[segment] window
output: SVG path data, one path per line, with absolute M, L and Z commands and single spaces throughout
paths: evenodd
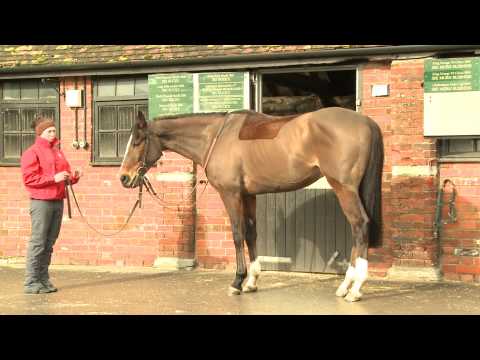
M 113 78 L 101 78 L 96 80 L 94 84 L 94 105 L 95 109 L 94 120 L 94 148 L 93 155 L 95 164 L 114 165 L 120 164 L 123 158 L 134 120 L 138 111 L 142 111 L 148 119 L 148 83 L 147 76 L 143 77 Z
M 19 165 L 21 156 L 26 149 L 33 144 L 35 137 L 34 129 L 30 127 L 36 116 L 41 115 L 51 117 L 55 120 L 58 131 L 59 129 L 58 82 L 43 82 L 39 80 L 23 80 L 21 81 L 8 81 L 0 82 L 0 165 Z
M 474 139 L 458 138 L 456 139 L 445 139 L 439 140 L 439 144 L 440 156 L 442 160 L 457 159 L 465 159 L 480 160 L 480 139 Z

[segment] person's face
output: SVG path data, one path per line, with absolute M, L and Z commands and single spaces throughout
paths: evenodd
M 50 142 L 53 142 L 56 136 L 56 128 L 53 126 L 44 130 L 40 136 Z

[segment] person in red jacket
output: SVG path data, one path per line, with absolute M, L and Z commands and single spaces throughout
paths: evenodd
M 45 117 L 37 117 L 33 124 L 36 135 L 35 143 L 22 154 L 21 161 L 21 167 L 23 182 L 31 197 L 30 209 L 32 234 L 27 248 L 26 269 L 24 287 L 24 292 L 28 294 L 48 293 L 57 291 L 56 287 L 50 282 L 48 270 L 51 260 L 53 248 L 60 231 L 63 214 L 64 200 L 66 196 L 65 183 L 68 179 L 72 184 L 77 183 L 81 175 L 78 170 L 72 175 L 70 165 L 58 146 L 59 142 L 56 136 L 56 128 L 53 120 Z

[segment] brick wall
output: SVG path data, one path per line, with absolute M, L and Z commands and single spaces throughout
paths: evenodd
M 479 215 L 480 205 L 480 164 L 470 163 L 448 163 L 440 165 L 440 184 L 443 184 L 444 180 L 449 179 L 454 183 L 457 192 L 455 204 L 457 212 L 457 222 L 450 224 L 444 224 L 440 233 L 443 253 L 442 258 L 442 268 L 445 278 L 452 280 L 473 281 L 480 282 L 480 256 L 469 256 L 468 253 L 463 255 L 455 254 L 455 250 L 478 250 L 480 247 L 480 219 Z M 452 187 L 448 183 L 445 189 L 443 201 L 445 202 L 451 199 Z M 442 220 L 448 220 L 448 205 L 442 206 Z

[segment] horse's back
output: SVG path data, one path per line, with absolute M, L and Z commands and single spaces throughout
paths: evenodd
M 338 107 L 328 107 L 310 113 L 302 114 L 313 121 L 316 121 L 323 124 L 331 124 L 331 126 L 343 127 L 344 126 L 349 126 L 353 129 L 374 123 L 369 117 L 360 113 L 349 109 Z
M 233 184 L 239 181 L 243 183 L 246 189 L 251 193 L 280 191 L 294 189 L 298 186 L 305 186 L 323 174 L 342 181 L 346 178 L 350 178 L 350 173 L 339 173 L 340 168 L 357 169 L 360 173 L 365 169 L 371 136 L 367 117 L 353 111 L 340 108 L 326 108 L 317 111 L 293 116 L 280 128 L 277 136 L 272 139 L 254 139 L 247 141 L 238 139 L 243 123 L 242 118 L 245 114 L 237 114 L 241 119 L 228 122 L 212 156 L 211 175 L 214 171 L 219 181 Z M 275 121 L 284 117 L 258 116 L 257 120 L 268 119 Z
M 239 140 L 251 140 L 274 139 L 286 124 L 291 123 L 293 124 L 284 131 L 292 131 L 289 129 L 302 125 L 305 121 L 318 122 L 323 123 L 325 127 L 329 124 L 340 127 L 345 126 L 354 129 L 369 121 L 367 117 L 354 111 L 339 107 L 328 107 L 313 112 L 283 116 L 275 116 L 251 111 L 245 112 L 245 116 L 239 134 Z
M 363 174 L 365 168 L 368 161 L 371 144 L 373 137 L 373 133 L 378 131 L 374 122 L 366 116 L 348 109 L 331 107 L 318 110 L 314 112 L 302 114 L 285 125 L 281 130 L 276 140 L 277 148 L 282 149 L 283 154 L 287 154 L 287 158 L 302 162 L 310 166 L 316 166 L 324 174 L 345 183 L 351 175 L 346 169 Z
M 296 117 L 298 115 L 280 116 L 282 117 L 268 115 L 266 114 L 254 112 L 248 112 L 246 115 L 239 133 L 239 140 L 252 140 L 271 139 L 275 138 L 282 127 L 289 121 Z

